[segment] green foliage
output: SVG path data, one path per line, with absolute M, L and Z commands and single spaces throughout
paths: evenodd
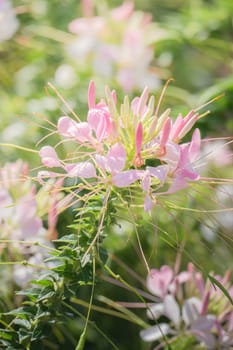
M 35 350 L 39 349 L 50 348 L 47 341 L 59 344 L 59 337 L 56 335 L 61 333 L 63 337 L 67 338 L 67 334 L 63 334 L 63 326 L 68 319 L 77 317 L 76 310 L 71 311 L 66 304 L 70 302 L 71 297 L 79 298 L 82 293 L 82 289 L 93 284 L 93 261 L 97 253 L 100 260 L 106 261 L 106 255 L 102 248 L 99 252 L 95 247 L 96 245 L 94 239 L 99 227 L 103 208 L 102 201 L 103 197 L 95 196 L 86 207 L 78 209 L 73 229 L 79 233 L 67 234 L 56 241 L 57 249 L 47 261 L 53 265 L 47 272 L 42 274 L 37 280 L 32 281 L 33 287 L 21 291 L 16 294 L 24 298 L 22 306 L 16 309 L 1 315 L 5 322 L 10 322 L 10 328 L 1 329 L 1 334 L 0 343 L 3 349 L 9 350 L 11 346 L 16 349 L 30 349 Z M 109 220 L 106 220 L 102 225 L 98 235 L 98 246 L 104 237 L 103 233 Z M 80 345 L 83 342 L 84 336 L 82 333 L 80 340 Z M 85 255 L 88 248 L 91 247 L 89 254 Z
M 181 336 L 176 337 L 176 338 L 170 345 L 169 343 L 169 347 L 167 346 L 164 347 L 164 350 L 188 350 L 186 349 L 200 350 L 205 349 L 201 346 L 197 346 L 196 343 L 195 339 L 191 334 L 189 337 L 180 335 Z
M 121 278 L 131 285 L 144 291 L 147 272 L 138 243 L 137 234 L 150 268 L 175 264 L 185 266 L 190 259 L 206 275 L 210 271 L 221 273 L 232 264 L 232 230 L 225 230 L 213 213 L 219 208 L 219 201 L 213 196 L 217 186 L 204 183 L 189 190 L 189 195 L 182 191 L 170 197 L 161 199 L 151 217 L 141 211 L 144 193 L 124 190 L 110 194 L 106 202 L 106 192 L 101 191 L 90 197 L 87 191 L 82 192 L 76 205 L 60 216 L 57 227 L 59 238 L 55 241 L 56 249 L 47 260 L 50 267 L 27 288 L 14 295 L 1 295 L 0 349 L 13 350 L 81 349 L 86 346 L 88 350 L 130 349 L 147 350 L 149 345 L 142 343 L 138 334 L 140 329 L 125 319 L 93 311 L 86 330 L 88 307 L 71 302 L 71 298 L 90 304 L 90 296 L 93 285 L 93 263 L 96 263 L 96 279 L 94 285 L 96 292 L 95 306 L 103 307 L 100 301 L 103 295 L 110 299 L 138 302 L 138 297 L 129 290 L 122 288 Z M 55 77 L 57 69 L 63 64 L 73 65 L 66 54 L 65 45 L 70 39 L 68 25 L 70 21 L 81 15 L 80 1 L 72 0 L 15 0 L 13 5 L 17 8 L 20 28 L 11 40 L 0 43 L 0 97 L 1 113 L 0 138 L 0 153 L 1 163 L 21 158 L 27 160 L 34 169 L 40 160 L 33 152 L 36 143 L 41 141 L 40 145 L 59 142 L 57 135 L 46 136 L 55 130 L 47 120 L 57 125 L 58 116 L 70 113 L 62 100 L 57 97 L 55 90 L 46 88 L 48 81 L 52 82 L 81 119 L 85 119 L 87 104 L 86 92 L 91 72 L 73 66 L 77 82 L 69 89 L 57 86 Z M 155 60 L 161 62 L 162 83 L 172 76 L 175 80 L 168 88 L 163 105 L 174 107 L 172 116 L 186 112 L 186 106 L 196 108 L 221 94 L 226 95 L 202 110 L 211 110 L 211 116 L 200 119 L 199 124 L 203 137 L 232 135 L 233 125 L 232 113 L 233 107 L 232 24 L 233 2 L 228 0 L 154 0 L 135 0 L 136 8 L 151 12 L 153 17 L 168 34 L 164 40 L 160 40 L 154 47 Z M 177 337 L 168 350 L 204 349 L 195 345 L 195 339 L 191 338 Z M 117 286 L 103 281 L 103 266 L 109 260 L 111 267 L 121 279 L 116 279 Z M 216 238 L 210 242 L 202 235 L 201 225 L 211 219 L 216 229 Z M 211 166 L 208 176 L 232 178 L 232 167 L 225 168 Z M 227 290 L 210 274 L 209 279 L 232 304 L 232 300 Z M 94 77 L 101 93 L 107 79 Z M 121 0 L 107 1 L 99 7 L 121 5 Z M 123 94 L 115 82 L 110 87 L 118 90 L 118 97 Z M 19 148 L 3 146 L 4 143 L 15 143 Z M 145 312 L 137 311 L 138 317 L 145 318 Z M 101 325 L 108 335 L 98 329 L 97 324 Z M 105 307 L 112 312 L 110 303 Z M 160 93 L 159 89 L 155 92 L 157 99 Z M 109 335 L 118 345 L 112 344 Z M 69 145 L 64 143 L 64 149 L 69 149 Z

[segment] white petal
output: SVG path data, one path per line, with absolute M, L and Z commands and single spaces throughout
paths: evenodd
M 211 350 L 215 349 L 217 344 L 216 345 L 216 340 L 213 334 L 204 332 L 192 332 L 199 341 L 205 344 L 206 347 L 204 348 L 207 350 Z
M 147 342 L 151 342 L 162 338 L 164 336 L 162 335 L 167 335 L 170 331 L 170 327 L 169 325 L 165 323 L 160 323 L 162 324 L 157 325 L 141 331 L 140 334 L 141 338 L 145 341 Z
M 180 322 L 180 309 L 178 304 L 175 299 L 172 295 L 166 295 L 164 301 L 164 307 L 165 315 L 177 326 L 179 326 Z
M 149 307 L 147 311 L 147 317 L 151 319 L 157 319 L 162 315 L 164 315 L 164 304 L 162 303 L 157 303 L 159 304 L 154 304 Z
M 199 317 L 202 305 L 202 304 L 201 300 L 195 297 L 193 297 L 185 301 L 182 310 L 182 317 L 186 325 L 190 325 Z
M 198 319 L 193 322 L 191 328 L 192 330 L 203 331 L 203 332 L 211 330 L 211 329 L 214 325 L 216 320 L 216 317 L 213 315 L 208 315 L 204 316 L 199 316 Z

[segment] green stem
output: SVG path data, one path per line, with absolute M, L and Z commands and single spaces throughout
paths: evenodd
M 92 321 L 88 320 L 88 323 L 94 327 L 106 340 L 110 343 L 115 350 L 119 350 L 119 349 L 105 333 Z M 63 305 L 75 314 L 79 316 L 81 318 L 86 320 L 86 317 L 81 313 L 73 307 L 65 302 L 62 302 Z M 92 309 L 94 309 L 93 305 L 92 304 Z M 81 304 L 80 305 L 84 306 L 85 305 Z M 77 299 L 76 299 L 77 301 L 79 300 Z M 86 303 L 87 305 L 89 304 L 87 303 Z M 78 302 L 76 303 L 79 304 Z
M 0 143 L 0 146 L 9 147 L 18 149 L 29 152 L 36 153 L 38 154 L 39 152 L 37 150 L 31 149 L 17 145 L 5 143 Z
M 120 318 L 125 320 L 136 324 L 139 325 L 139 323 L 135 320 L 125 314 L 124 314 L 121 312 L 116 311 L 104 308 L 96 305 L 92 305 L 92 309 L 95 311 L 106 314 L 111 316 Z M 86 302 L 73 297 L 71 298 L 71 302 L 72 302 L 87 308 L 88 306 L 89 308 L 89 303 Z
M 88 309 L 87 318 L 86 316 L 86 321 L 84 329 L 81 335 L 78 343 L 75 349 L 76 350 L 83 350 L 84 348 L 85 343 L 86 339 L 87 329 L 90 316 L 92 306 L 93 302 L 94 293 L 95 283 L 95 274 L 96 270 L 95 265 L 95 252 L 93 252 L 93 277 L 91 295 Z

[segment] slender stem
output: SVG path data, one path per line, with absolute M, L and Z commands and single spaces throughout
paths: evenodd
M 58 250 L 54 248 L 38 242 L 39 241 L 30 241 L 14 240 L 10 240 L 0 239 L 0 243 L 9 243 L 16 244 L 29 245 L 33 245 L 48 249 L 49 250 L 56 251 Z
M 15 148 L 18 149 L 29 152 L 36 153 L 38 154 L 39 152 L 37 150 L 31 149 L 17 145 L 5 143 L 0 143 L 0 146 L 7 147 Z
M 94 327 L 106 340 L 110 343 L 115 350 L 119 350 L 119 349 L 105 333 L 92 321 L 88 320 L 88 323 Z M 65 302 L 62 302 L 63 305 L 75 314 L 79 316 L 81 318 L 85 320 L 86 320 L 86 317 L 80 312 L 70 305 Z M 93 310 L 93 306 L 92 304 L 92 308 Z
M 96 271 L 95 260 L 95 252 L 93 252 L 93 272 L 92 287 L 90 299 L 88 309 L 85 326 L 81 335 L 78 343 L 75 349 L 76 350 L 83 350 L 84 348 L 86 337 L 87 330 L 88 324 L 92 307 L 94 294 L 95 282 Z M 93 249 L 94 251 L 94 248 Z
M 119 274 L 115 274 L 111 269 L 110 267 L 105 264 L 104 267 L 107 272 L 114 278 L 117 280 L 118 280 L 123 284 L 130 290 L 148 307 L 148 305 L 144 298 L 140 295 L 138 291 L 123 279 Z
M 113 284 L 125 289 L 129 290 L 128 286 L 125 285 L 121 282 L 113 278 L 107 276 L 101 275 L 100 278 L 105 281 L 109 283 Z M 160 298 L 157 297 L 142 290 L 138 288 L 134 287 L 137 292 L 143 297 L 149 299 L 151 301 L 156 302 L 160 302 Z
M 1 262 L 0 260 L 0 265 L 20 265 L 33 267 L 41 269 L 52 270 L 52 268 L 47 268 L 49 267 L 35 264 L 28 263 L 27 259 L 22 261 L 7 261 Z
M 127 316 L 131 317 L 130 318 L 130 320 L 134 320 L 135 323 L 144 328 L 148 328 L 148 324 L 142 320 L 136 315 L 131 311 L 124 307 L 123 305 L 108 298 L 103 296 L 99 296 L 98 299 L 102 302 L 103 302 L 112 307 L 118 310 Z M 147 308 L 147 306 L 148 305 L 144 304 L 144 307 Z

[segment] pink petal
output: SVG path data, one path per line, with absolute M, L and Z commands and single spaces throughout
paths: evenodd
M 111 15 L 114 20 L 118 21 L 125 20 L 130 17 L 133 12 L 134 6 L 133 2 L 131 1 L 124 1 L 123 4 L 118 7 L 114 8 L 111 12 Z
M 198 157 L 200 153 L 201 138 L 200 134 L 200 130 L 198 129 L 199 128 L 195 129 L 193 133 L 191 142 L 189 148 L 189 157 L 191 161 L 191 162 L 195 161 Z
M 202 331 L 203 332 L 207 332 L 211 330 L 214 326 L 216 322 L 216 316 L 212 315 L 208 314 L 210 315 L 203 316 L 199 316 L 198 319 L 193 322 L 191 326 L 191 330 L 194 332 Z
M 154 203 L 150 195 L 147 193 L 145 197 L 144 204 L 144 210 L 145 212 L 149 212 L 154 207 Z
M 151 293 L 160 297 L 164 297 L 166 294 L 173 278 L 173 271 L 169 266 L 165 265 L 163 266 L 162 266 L 160 270 L 154 269 L 151 270 L 147 278 L 147 287 L 148 289 Z
M 14 221 L 20 226 L 21 234 L 21 239 L 28 237 L 31 237 L 36 235 L 42 227 L 42 222 L 41 218 L 37 217 L 36 210 L 37 212 L 37 205 L 33 192 L 32 192 L 21 198 L 19 202 L 16 207 L 16 212 L 14 216 Z
M 137 170 L 131 169 L 133 170 L 128 170 L 117 174 L 112 177 L 112 183 L 117 187 L 121 188 L 126 187 L 130 185 L 142 177 L 143 173 L 143 171 Z
M 143 177 L 142 182 L 142 187 L 144 191 L 148 192 L 150 188 L 151 182 L 150 173 L 146 168 L 146 170 Z
M 160 144 L 161 146 L 165 146 L 166 142 L 167 143 L 171 129 L 172 125 L 171 119 L 169 118 L 168 117 L 161 131 L 161 135 Z
M 198 114 L 194 114 L 196 113 L 194 111 L 190 111 L 186 117 L 184 118 L 183 123 L 184 123 L 182 129 L 178 135 L 179 139 L 182 139 L 191 129 L 196 122 L 198 118 Z
M 115 90 L 114 89 L 111 93 L 114 104 L 116 105 L 117 101 L 117 95 Z
M 104 156 L 102 156 L 98 154 L 96 156 L 95 154 L 95 159 L 98 166 L 100 168 L 104 170 L 106 170 L 106 157 Z
M 167 165 L 160 165 L 162 166 L 153 167 L 149 167 L 151 166 L 146 167 L 146 170 L 148 170 L 151 176 L 158 178 L 161 182 L 163 185 L 166 180 L 166 179 L 169 169 Z
M 147 87 L 145 87 L 138 101 L 137 108 L 137 115 L 141 117 L 145 112 L 146 110 L 146 103 L 148 99 L 149 93 L 149 88 Z
M 131 108 L 134 115 L 137 115 L 137 110 L 140 98 L 138 96 L 134 98 L 131 103 Z
M 75 34 L 82 35 L 84 36 L 92 34 L 92 35 L 96 35 L 96 33 L 101 32 L 104 28 L 105 27 L 104 18 L 102 17 L 94 16 L 96 17 L 84 18 L 80 18 L 76 19 L 69 23 L 69 31 Z
M 171 141 L 168 141 L 166 145 L 166 152 L 164 156 L 158 158 L 160 159 L 168 164 L 171 169 L 171 170 L 176 169 L 180 159 L 180 152 L 181 146 Z
M 142 144 L 143 136 L 143 129 L 142 124 L 143 123 L 139 122 L 136 130 L 136 154 L 140 154 Z
M 183 177 L 176 177 L 173 181 L 173 182 L 169 188 L 167 192 L 171 194 L 176 192 L 187 187 L 187 182 L 185 178 Z
M 60 117 L 58 121 L 58 130 L 59 134 L 65 137 L 72 138 L 82 143 L 82 142 L 86 142 L 91 140 L 91 130 L 88 124 L 89 123 L 84 122 L 78 123 L 76 122 L 72 119 L 68 117 Z
M 79 162 L 81 163 L 74 164 L 70 164 L 65 166 L 65 170 L 66 170 L 69 177 L 70 177 L 91 178 L 96 177 L 96 172 L 95 168 L 93 164 L 89 162 Z
M 206 349 L 215 349 L 217 344 L 216 345 L 216 340 L 214 335 L 210 333 L 200 331 L 196 331 L 192 330 L 192 332 L 196 337 L 199 341 L 200 342 L 205 344 Z
M 88 91 L 88 103 L 89 109 L 95 108 L 96 104 L 96 97 L 95 86 L 94 81 L 90 81 Z
M 106 170 L 113 174 L 119 172 L 124 168 L 126 160 L 126 152 L 124 148 L 120 143 L 117 143 L 112 146 L 107 154 L 106 159 Z
M 88 115 L 87 119 L 88 121 L 88 125 L 95 131 L 97 140 L 101 142 L 104 138 L 108 137 L 111 131 L 111 127 L 110 114 L 106 106 L 98 108 L 93 108 L 88 111 Z
M 183 115 L 179 114 L 172 127 L 170 134 L 170 139 L 176 142 L 176 138 L 177 139 L 180 132 L 182 128 L 184 123 L 183 120 L 182 116 Z
M 56 197 L 52 196 L 54 197 L 49 209 L 48 216 L 48 229 L 51 231 L 49 232 L 54 232 L 57 223 L 58 217 L 57 202 Z
M 209 307 L 210 296 L 211 292 L 209 290 L 204 296 L 202 300 L 202 306 L 201 313 L 202 315 L 206 315 Z
M 82 0 L 81 2 L 82 12 L 85 17 L 92 17 L 94 13 L 94 7 L 93 0 Z
M 41 156 L 42 163 L 46 166 L 50 168 L 55 167 L 60 167 L 61 165 L 60 161 L 57 155 L 55 150 L 50 146 L 43 146 L 39 152 L 40 158 Z

